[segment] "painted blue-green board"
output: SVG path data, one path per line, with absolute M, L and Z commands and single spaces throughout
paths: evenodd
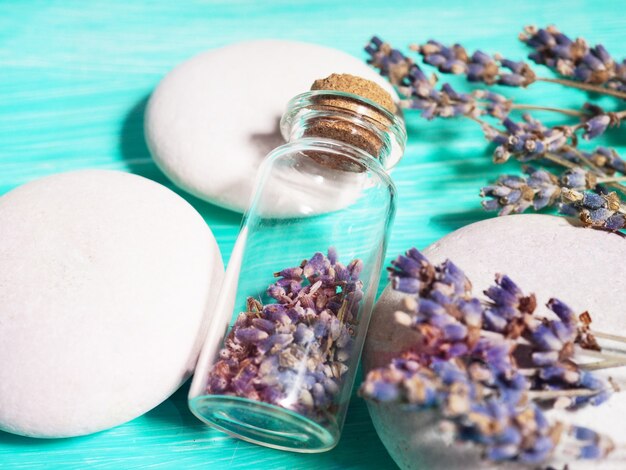
M 496 50 L 512 57 L 522 57 L 526 50 L 515 38 L 525 23 L 556 24 L 565 31 L 603 44 L 618 57 L 626 56 L 626 25 L 624 1 L 587 2 L 572 0 L 505 2 L 499 0 L 434 2 L 399 0 L 349 2 L 320 0 L 263 2 L 251 0 L 195 1 L 72 1 L 0 0 L 0 195 L 25 182 L 49 174 L 81 168 L 106 168 L 133 172 L 173 187 L 151 161 L 143 136 L 142 124 L 145 101 L 162 76 L 178 63 L 199 52 L 236 41 L 257 38 L 297 39 L 331 46 L 362 57 L 362 46 L 374 32 L 398 46 L 435 37 L 447 42 L 462 41 L 467 47 Z M 186 408 L 186 385 L 170 399 L 146 415 L 114 429 L 86 437 L 61 440 L 33 440 L 0 432 L 0 468 L 168 468 L 377 469 L 395 466 L 374 432 L 364 401 L 354 396 L 341 442 L 332 452 L 315 455 L 297 455 L 267 449 L 236 440 L 201 425 Z M 460 226 L 488 217 L 479 207 L 478 188 L 501 172 L 515 170 L 515 164 L 494 168 L 483 138 L 474 123 L 461 121 L 429 122 L 408 115 L 409 145 L 404 159 L 392 174 L 398 186 L 399 204 L 387 259 L 413 245 L 422 247 Z M 202 214 L 217 238 L 225 260 L 229 258 L 242 216 L 210 205 L 178 191 Z M 581 96 L 549 84 L 535 84 L 528 91 L 515 92 L 527 103 L 575 106 Z M 623 133 L 614 129 L 603 142 L 626 149 Z

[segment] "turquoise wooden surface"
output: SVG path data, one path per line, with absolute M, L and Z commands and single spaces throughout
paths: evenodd
M 361 47 L 374 32 L 399 46 L 435 37 L 444 41 L 462 41 L 467 47 L 497 50 L 513 57 L 523 57 L 525 49 L 515 38 L 524 23 L 555 24 L 571 34 L 604 43 L 616 56 L 626 56 L 626 27 L 622 1 L 587 2 L 570 0 L 521 2 L 483 1 L 424 2 L 389 0 L 382 2 L 341 2 L 334 0 L 262 2 L 248 1 L 74 1 L 0 0 L 0 195 L 20 184 L 45 175 L 80 168 L 108 168 L 137 173 L 172 187 L 151 161 L 143 139 L 142 122 L 146 99 L 161 77 L 177 63 L 201 51 L 239 40 L 270 37 L 317 42 L 361 57 Z M 0 433 L 0 468 L 88 467 L 109 468 L 335 468 L 379 469 L 394 466 L 372 427 L 364 401 L 353 398 L 343 437 L 337 449 L 320 455 L 296 455 L 262 448 L 227 437 L 200 424 L 186 409 L 186 385 L 170 399 L 146 415 L 114 429 L 83 438 L 41 441 Z M 481 134 L 472 123 L 456 121 L 430 123 L 408 115 L 409 144 L 405 158 L 392 174 L 398 186 L 399 205 L 387 259 L 413 245 L 422 247 L 458 227 L 486 217 L 479 206 L 478 188 L 502 171 L 516 169 L 515 165 L 493 168 Z M 181 193 L 203 216 L 215 234 L 226 261 L 230 255 L 241 217 Z M 542 104 L 546 98 L 561 105 L 572 105 L 581 96 L 576 92 L 562 92 L 553 85 L 534 85 L 523 101 Z M 614 145 L 626 145 L 618 131 L 611 131 L 604 142 Z

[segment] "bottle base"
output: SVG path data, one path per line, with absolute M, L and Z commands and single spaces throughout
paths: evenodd
M 327 451 L 336 446 L 339 438 L 338 430 L 331 431 L 325 427 L 308 418 L 290 410 L 271 404 L 234 396 L 222 395 L 204 395 L 189 399 L 189 406 L 194 415 L 209 425 L 234 437 L 275 449 L 304 453 L 315 453 Z

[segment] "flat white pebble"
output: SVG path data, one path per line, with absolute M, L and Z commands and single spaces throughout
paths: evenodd
M 167 188 L 142 177 L 121 172 L 90 170 L 54 175 L 24 185 L 0 197 L 0 430 L 28 436 L 52 438 L 82 435 L 113 427 L 147 412 L 170 396 L 192 373 L 207 326 L 211 304 L 223 276 L 223 264 L 216 240 L 200 215 L 185 200 Z
M 466 226 L 450 234 L 422 251 L 435 264 L 449 259 L 462 269 L 471 281 L 475 295 L 484 297 L 481 292 L 493 283 L 495 273 L 508 274 L 525 292 L 536 293 L 539 304 L 538 313 L 548 312 L 545 304 L 550 297 L 557 297 L 579 313 L 588 310 L 592 316 L 594 329 L 626 336 L 626 279 L 622 262 L 626 257 L 626 240 L 614 234 L 578 227 L 562 216 L 534 215 L 515 215 L 490 219 Z M 478 463 L 478 453 L 446 446 L 431 426 L 422 425 L 427 418 L 389 406 L 370 405 L 370 411 L 379 435 L 394 459 L 402 469 L 438 469 L 474 468 Z M 395 311 L 399 309 L 402 295 L 387 287 L 377 303 L 369 331 L 364 353 L 365 371 L 382 365 L 399 351 L 405 349 L 415 337 L 393 321 Z M 613 396 L 609 401 L 597 407 L 589 406 L 575 413 L 562 411 L 550 413 L 553 418 L 576 423 L 609 434 L 619 446 L 626 447 L 626 436 L 623 431 L 626 417 L 626 391 Z M 626 381 L 626 371 L 622 368 L 609 370 L 606 374 L 622 382 Z M 577 462 L 569 467 L 573 469 L 594 468 L 598 463 Z M 602 468 L 613 469 L 624 468 L 623 463 L 603 462 Z
M 259 165 L 268 152 L 284 142 L 278 128 L 279 120 L 291 98 L 310 89 L 314 80 L 335 73 L 350 73 L 377 82 L 397 98 L 391 86 L 361 59 L 331 48 L 302 42 L 279 40 L 255 40 L 233 44 L 204 52 L 182 63 L 165 76 L 150 98 L 145 115 L 145 133 L 148 146 L 156 163 L 175 184 L 194 195 L 217 205 L 240 212 L 247 209 Z

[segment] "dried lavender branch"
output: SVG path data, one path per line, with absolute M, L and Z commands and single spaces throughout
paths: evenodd
M 602 381 L 572 361 L 579 352 L 593 354 L 598 347 L 589 329 L 589 314 L 577 316 L 561 301 L 552 298 L 547 304 L 557 318 L 553 320 L 535 318 L 536 298 L 526 294 L 507 276 L 497 276 L 495 285 L 484 291 L 489 301 L 484 303 L 472 295 L 470 282 L 461 270 L 449 260 L 435 267 L 414 247 L 395 260 L 390 274 L 392 288 L 406 294 L 402 310 L 396 313 L 396 320 L 419 333 L 419 340 L 384 367 L 370 371 L 360 390 L 361 396 L 374 401 L 410 404 L 416 409 L 435 408 L 449 422 L 455 439 L 483 446 L 485 458 L 496 461 L 512 460 L 535 465 L 544 463 L 566 446 L 578 458 L 603 458 L 614 450 L 611 439 L 589 429 L 574 427 L 574 433 L 562 433 L 562 424 L 549 421 L 535 402 L 562 406 L 565 400 L 574 408 L 588 404 L 599 405 L 615 391 L 615 383 Z M 532 370 L 518 368 L 519 352 L 533 365 Z
M 578 189 L 593 191 L 601 196 L 607 193 L 600 185 L 604 184 L 626 194 L 626 189 L 616 172 L 626 174 L 626 162 L 612 149 L 598 147 L 589 153 L 578 148 L 579 137 L 588 141 L 602 135 L 608 128 L 619 125 L 626 116 L 626 111 L 606 112 L 598 106 L 586 103 L 580 111 L 516 103 L 502 95 L 486 90 L 475 90 L 470 93 L 459 93 L 446 83 L 436 89 L 437 75 L 428 76 L 411 59 L 374 36 L 366 48 L 371 57 L 369 62 L 391 81 L 405 97 L 401 102 L 402 107 L 419 110 L 426 119 L 457 117 L 467 118 L 479 124 L 488 140 L 495 143 L 494 162 L 501 163 L 513 157 L 521 162 L 535 161 L 558 165 L 572 171 L 585 168 L 586 184 Z M 425 61 L 445 73 L 463 73 L 472 81 L 481 81 L 487 84 L 499 83 L 511 86 L 525 86 L 537 80 L 537 76 L 526 62 L 516 62 L 497 56 L 490 56 L 480 51 L 469 56 L 463 47 L 457 44 L 449 48 L 435 41 L 430 41 L 424 45 L 412 47 L 423 55 Z M 542 189 L 541 203 L 533 203 L 538 189 L 526 192 L 518 205 L 501 210 L 512 203 L 509 196 L 502 205 L 495 202 L 482 202 L 487 209 L 500 209 L 500 214 L 515 213 L 531 208 L 537 210 L 547 207 L 559 207 L 564 213 L 578 217 L 586 225 L 613 231 L 625 229 L 621 211 L 607 207 L 586 207 L 582 200 L 561 202 L 548 195 L 549 203 L 543 203 L 546 192 L 557 192 L 548 186 Z M 522 121 L 516 122 L 508 117 L 513 108 L 550 111 L 580 118 L 577 124 L 548 127 L 526 113 Z M 482 118 L 489 116 L 500 120 L 503 128 L 498 128 Z M 597 54 L 598 47 L 585 50 L 584 55 Z M 584 61 L 577 66 L 584 71 L 588 65 Z M 614 91 L 617 82 L 607 79 Z M 591 85 L 599 81 L 594 77 Z M 579 72 L 583 80 L 587 76 Z
M 626 94 L 626 60 L 618 61 L 613 58 L 603 45 L 599 44 L 592 47 L 582 38 L 577 38 L 573 40 L 553 26 L 538 29 L 534 26 L 527 26 L 518 38 L 534 50 L 528 57 L 535 62 L 546 66 L 563 76 L 572 78 L 575 80 L 557 79 L 570 86 L 570 82 L 581 83 L 591 87 L 590 91 L 599 92 L 615 91 L 621 95 L 612 95 L 623 98 Z

